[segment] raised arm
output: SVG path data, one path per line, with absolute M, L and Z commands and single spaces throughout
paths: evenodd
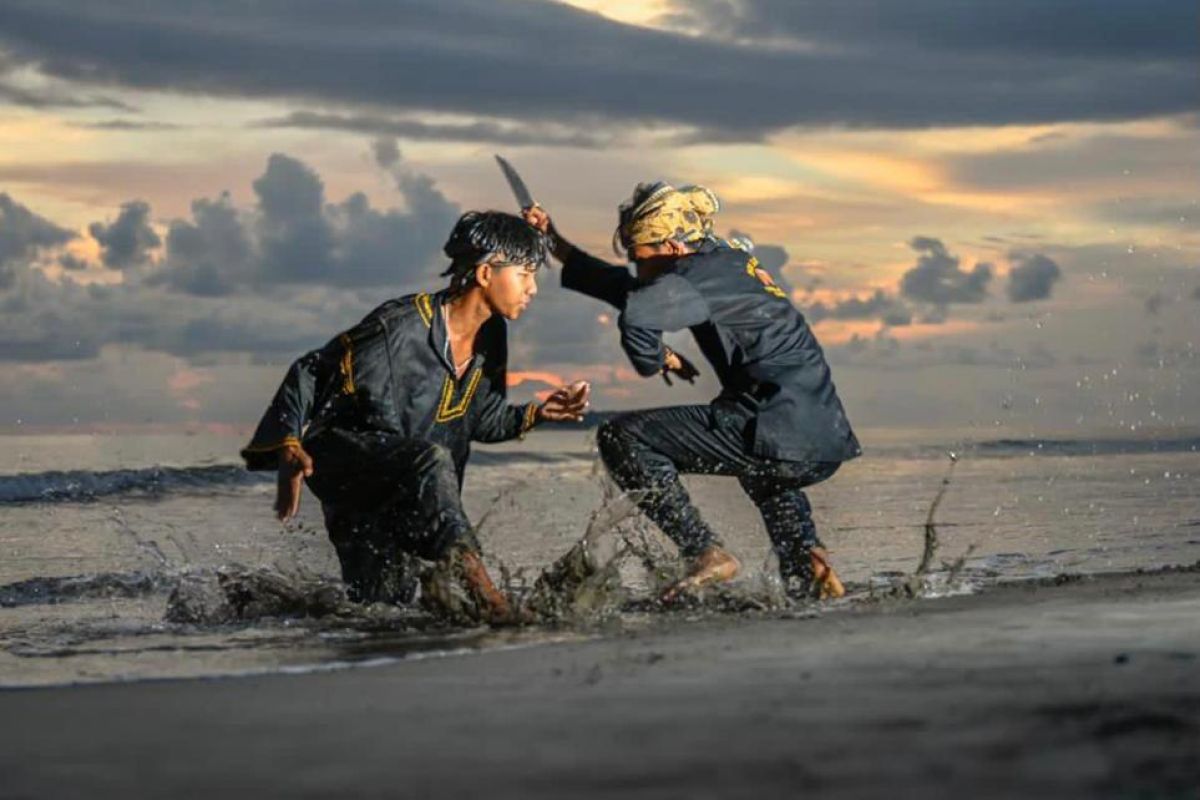
M 562 286 L 609 304 L 620 310 L 624 308 L 627 295 L 636 288 L 637 281 L 626 267 L 610 264 L 586 253 L 572 244 L 559 233 L 546 211 L 537 205 L 524 211 L 524 218 L 546 236 L 552 253 L 563 265 L 561 280 Z

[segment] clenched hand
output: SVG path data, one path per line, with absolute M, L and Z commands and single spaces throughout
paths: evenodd
M 662 377 L 668 386 L 673 385 L 670 377 L 672 373 L 681 379 L 693 384 L 699 373 L 698 369 L 687 359 L 669 348 L 665 348 L 664 364 L 661 371 Z

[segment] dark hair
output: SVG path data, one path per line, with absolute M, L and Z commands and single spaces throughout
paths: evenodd
M 471 211 L 462 215 L 455 225 L 443 249 L 445 255 L 451 259 L 451 264 L 443 274 L 451 277 L 451 292 L 460 292 L 466 289 L 474 278 L 474 271 L 479 264 L 489 261 L 498 266 L 533 264 L 537 269 L 547 262 L 548 252 L 544 236 L 535 228 L 518 216 L 498 211 Z

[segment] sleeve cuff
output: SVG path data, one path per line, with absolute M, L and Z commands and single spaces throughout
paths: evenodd
M 537 414 L 538 406 L 535 402 L 531 402 L 526 405 L 523 415 L 518 437 L 523 439 L 528 432 L 534 428 L 537 422 Z
M 298 436 L 290 435 L 276 442 L 263 444 L 252 443 L 241 450 L 240 454 L 249 470 L 263 470 L 270 469 L 276 466 L 276 460 L 270 456 L 286 446 L 301 446 Z

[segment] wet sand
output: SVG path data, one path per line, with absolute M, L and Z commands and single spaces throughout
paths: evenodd
M 1200 790 L 1200 568 L 993 588 L 972 597 L 866 604 L 805 619 L 737 615 L 692 621 L 668 614 L 646 629 L 578 642 L 403 662 L 385 667 L 303 675 L 148 682 L 0 692 L 0 797 L 290 796 L 667 797 L 880 796 L 1197 797 Z

